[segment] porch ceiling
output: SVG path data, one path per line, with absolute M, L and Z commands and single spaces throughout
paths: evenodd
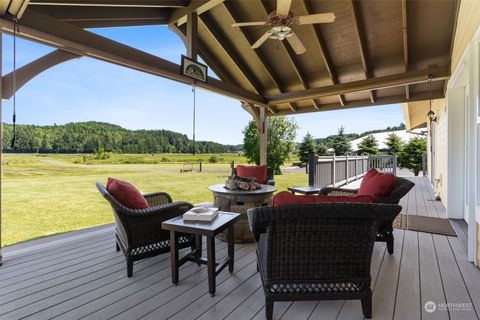
M 295 26 L 294 30 L 306 47 L 306 53 L 297 56 L 287 41 L 269 40 L 256 50 L 250 47 L 268 28 L 263 26 L 238 28 L 230 26 L 235 22 L 262 21 L 267 20 L 267 15 L 276 8 L 276 1 L 191 0 L 31 0 L 23 16 L 29 21 L 29 28 L 36 29 L 35 22 L 27 17 L 43 15 L 82 28 L 131 26 L 168 24 L 179 33 L 186 33 L 185 21 L 187 12 L 196 11 L 199 15 L 199 49 L 200 55 L 225 84 L 264 97 L 270 114 L 289 114 L 424 100 L 429 98 L 427 80 L 432 77 L 432 99 L 444 97 L 445 82 L 448 77 L 453 32 L 459 0 L 420 1 L 408 0 L 385 1 L 377 0 L 360 1 L 352 0 L 294 0 L 290 9 L 295 16 L 316 13 L 333 12 L 336 17 L 335 23 Z

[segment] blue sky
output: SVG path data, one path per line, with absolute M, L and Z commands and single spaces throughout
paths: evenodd
M 82 58 L 63 63 L 44 72 L 29 82 L 17 92 L 17 123 L 26 124 L 48 125 L 91 120 L 113 123 L 129 129 L 168 129 L 192 136 L 192 91 L 190 86 L 89 58 Z M 308 131 L 317 138 L 336 133 L 339 127 L 343 125 L 347 132 L 359 132 L 396 125 L 403 121 L 401 106 L 394 105 L 306 114 L 293 116 L 299 127 L 297 138 L 299 142 Z M 197 90 L 196 140 L 208 140 L 229 144 L 242 143 L 242 131 L 250 119 L 250 115 L 244 111 L 236 100 L 201 90 Z M 176 63 L 180 63 L 180 55 L 185 53 L 184 45 L 176 35 L 163 26 L 150 27 L 98 29 L 92 31 L 104 36 L 156 55 Z M 17 38 L 17 68 L 53 50 L 49 47 Z M 11 36 L 3 36 L 3 74 L 10 72 L 13 67 L 13 41 Z M 11 123 L 12 99 L 3 103 L 3 122 Z

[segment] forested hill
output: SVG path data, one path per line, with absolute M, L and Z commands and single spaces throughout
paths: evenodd
M 121 153 L 192 153 L 192 141 L 184 134 L 166 130 L 128 130 L 113 124 L 98 122 L 80 122 L 61 125 L 46 126 L 24 125 L 16 125 L 16 141 L 14 150 L 11 145 L 13 128 L 11 124 L 4 124 L 3 148 L 4 152 L 29 152 L 52 153 L 92 153 L 101 149 Z M 218 143 L 206 141 L 196 141 L 196 153 L 221 153 L 238 151 L 239 146 L 223 145 Z

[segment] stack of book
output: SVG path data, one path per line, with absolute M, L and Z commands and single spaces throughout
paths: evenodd
M 183 214 L 183 220 L 188 221 L 211 221 L 217 216 L 219 211 L 218 208 L 195 207 Z

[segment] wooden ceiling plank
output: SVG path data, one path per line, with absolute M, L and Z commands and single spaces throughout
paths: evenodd
M 359 50 L 361 60 L 366 80 L 371 77 L 371 72 L 367 54 L 366 49 L 366 42 L 363 28 L 360 19 L 356 2 L 356 0 L 350 0 L 348 2 L 353 20 L 355 37 Z M 370 93 L 370 98 L 372 103 L 375 103 L 375 95 L 372 90 Z
M 404 67 L 404 71 L 407 72 L 408 70 L 409 59 L 408 52 L 408 29 L 407 8 L 407 0 L 402 0 L 402 21 L 403 43 L 403 47 Z M 406 99 L 408 100 L 410 95 L 409 85 L 406 85 L 405 88 L 406 95 Z
M 356 100 L 348 101 L 346 105 L 342 107 L 339 103 L 327 104 L 322 105 L 321 110 L 318 110 L 313 107 L 308 107 L 299 109 L 298 114 L 303 113 L 320 112 L 337 110 L 341 108 L 344 109 L 377 106 L 406 102 L 405 96 L 406 95 L 402 94 L 400 95 L 385 97 L 378 97 L 375 103 L 372 103 L 370 99 L 362 100 Z M 421 92 L 419 93 L 412 93 L 409 102 L 418 101 L 423 101 L 429 99 L 429 92 Z M 436 90 L 432 92 L 432 99 L 441 99 L 445 97 L 443 90 Z M 278 110 L 277 115 L 287 115 L 292 114 L 287 110 Z
M 186 18 L 190 13 L 195 12 L 200 16 L 203 13 L 220 4 L 226 0 L 192 0 L 187 7 L 178 9 L 173 12 L 168 22 L 168 24 L 176 23 L 179 26 L 186 22 Z
M 268 103 L 270 105 L 306 100 L 323 97 L 356 92 L 360 92 L 383 89 L 401 86 L 408 84 L 426 83 L 431 78 L 433 82 L 448 79 L 450 72 L 448 64 L 447 66 L 435 67 L 426 69 L 379 77 L 328 86 L 304 90 L 304 91 L 279 94 L 275 96 L 267 97 Z
M 278 77 L 275 73 L 273 67 L 269 64 L 267 59 L 261 52 L 260 50 L 256 50 L 252 49 L 257 58 L 259 59 L 267 74 L 272 81 L 281 93 L 285 90 Z M 224 2 L 223 5 L 226 11 L 230 17 L 234 22 L 238 22 L 240 20 L 234 9 L 232 7 L 230 2 Z M 240 33 L 241 33 L 249 45 L 249 46 L 253 45 L 256 41 L 248 32 L 241 28 L 239 28 Z M 290 108 L 294 112 L 298 110 L 296 106 L 291 103 L 288 103 Z
M 21 27 L 17 34 L 21 37 L 59 48 L 72 53 L 97 59 L 166 78 L 183 83 L 190 84 L 193 80 L 179 73 L 180 66 L 169 61 L 82 29 L 68 23 L 62 22 L 48 16 L 29 9 L 25 13 L 21 21 Z M 265 98 L 242 88 L 225 83 L 209 76 L 207 83 L 199 82 L 196 86 L 241 100 L 248 101 L 260 105 L 266 105 Z M 0 28 L 7 33 L 13 33 L 13 22 L 0 18 Z
M 29 5 L 34 6 L 62 6 L 85 7 L 125 7 L 132 8 L 136 7 L 161 8 L 180 8 L 185 7 L 191 2 L 188 0 L 75 0 L 31 0 Z
M 314 31 L 317 42 L 319 44 L 322 57 L 324 63 L 332 83 L 333 84 L 338 84 L 338 78 L 333 66 L 333 64 L 329 54 L 319 26 L 318 24 L 311 24 Z M 309 1 L 302 1 L 303 6 L 305 11 L 307 15 L 313 14 L 313 10 Z M 345 104 L 345 100 L 343 95 L 338 95 L 339 102 L 343 107 Z
M 310 89 L 311 87 L 306 80 L 306 76 L 301 67 L 296 59 L 297 55 L 291 46 L 284 43 L 287 41 L 280 41 L 281 45 L 280 46 L 285 52 L 290 64 L 293 68 L 301 84 L 304 89 Z M 261 1 L 262 6 L 264 14 L 268 16 L 272 9 L 267 2 Z M 313 99 L 311 101 L 313 106 L 317 109 L 320 109 L 320 105 L 317 100 Z
M 205 26 L 208 31 L 219 45 L 221 46 L 223 50 L 229 57 L 232 62 L 237 65 L 237 67 L 243 76 L 250 84 L 253 89 L 258 93 L 263 93 L 264 87 L 248 65 L 233 44 L 225 34 L 223 34 L 219 26 L 216 24 L 208 13 L 204 13 L 200 19 L 200 20 Z

